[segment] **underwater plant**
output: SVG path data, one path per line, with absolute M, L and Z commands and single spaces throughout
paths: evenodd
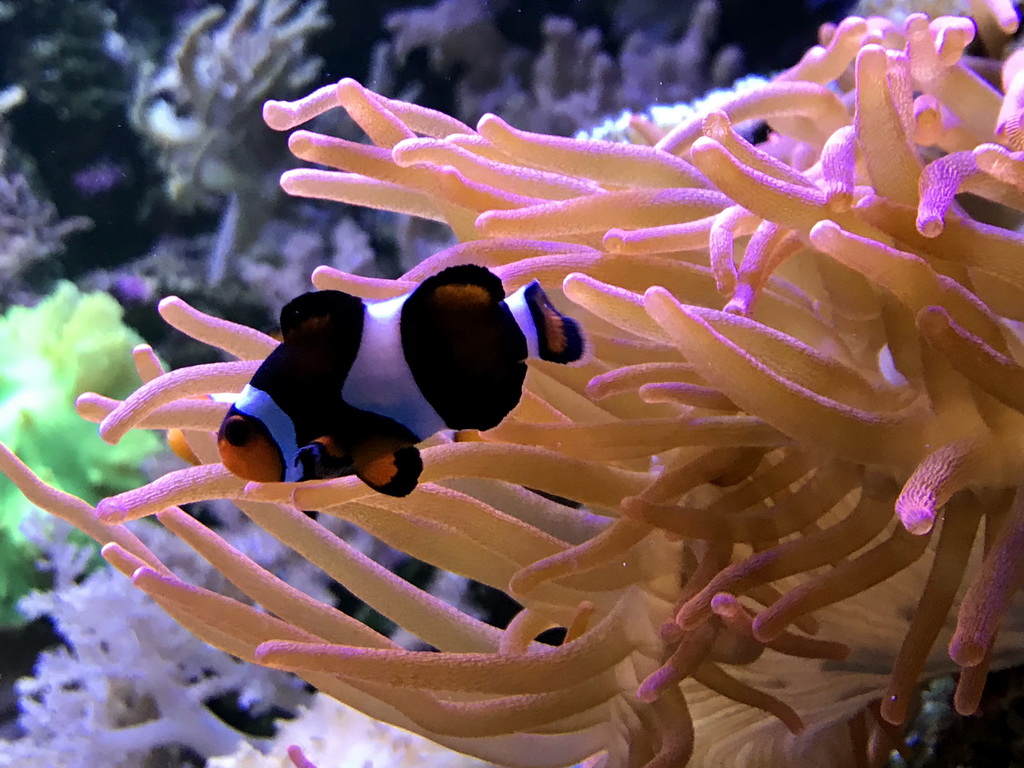
M 116 398 L 130 393 L 135 375 L 129 358 L 131 349 L 143 340 L 122 322 L 121 309 L 115 300 L 102 292 L 83 294 L 71 283 L 61 282 L 52 294 L 34 307 L 13 306 L 0 319 L 0 343 L 5 351 L 0 368 L 0 438 L 43 478 L 65 491 L 94 502 L 103 496 L 135 486 L 142 481 L 141 462 L 160 448 L 160 440 L 153 434 L 139 433 L 112 450 L 75 414 L 74 400 L 84 392 L 100 392 Z M 14 604 L 36 582 L 35 552 L 18 529 L 33 505 L 6 483 L 0 491 L 0 624 L 21 621 Z
M 434 437 L 423 449 L 423 483 L 405 499 L 377 495 L 353 477 L 301 483 L 247 483 L 220 466 L 214 438 L 226 407 L 197 395 L 240 390 L 277 342 L 265 335 L 166 298 L 159 311 L 172 326 L 233 356 L 233 361 L 165 371 L 147 347 L 134 350 L 143 385 L 123 401 L 84 394 L 77 409 L 115 443 L 133 429 L 182 428 L 199 463 L 93 505 L 54 490 L 3 449 L 0 467 L 30 499 L 104 543 L 103 555 L 191 632 L 242 659 L 296 672 L 318 689 L 375 717 L 501 766 L 552 768 L 587 759 L 604 766 L 759 765 L 856 765 L 896 744 L 920 679 L 957 666 L 956 710 L 975 712 L 988 670 L 1020 660 L 1022 625 L 1013 604 L 1024 575 L 1024 452 L 1021 235 L 999 223 L 1023 211 L 1021 76 L 1007 63 L 1003 92 L 977 74 L 963 54 L 975 31 L 968 18 L 913 15 L 903 23 L 854 17 L 822 28 L 821 41 L 790 70 L 666 131 L 637 117 L 633 127 L 648 147 L 521 132 L 491 114 L 472 128 L 447 115 L 373 93 L 350 79 L 263 109 L 269 127 L 288 131 L 329 110 L 343 108 L 372 140 L 366 145 L 298 129 L 288 143 L 298 159 L 320 166 L 287 171 L 280 182 L 289 194 L 401 212 L 448 224 L 460 241 L 396 280 L 362 278 L 325 267 L 314 272 L 313 285 L 375 300 L 398 296 L 448 265 L 471 262 L 490 267 L 511 291 L 534 278 L 586 328 L 593 357 L 580 369 L 533 363 L 519 407 L 496 429 Z M 249 517 L 438 652 L 406 651 L 336 610 L 289 587 L 177 506 L 205 498 L 232 498 Z M 345 518 L 420 560 L 505 591 L 524 606 L 505 630 L 488 626 L 373 564 L 301 510 Z M 264 610 L 187 583 L 162 563 L 122 523 L 152 514 Z M 749 119 L 768 122 L 768 137 L 754 145 L 733 128 Z M 567 631 L 558 647 L 535 640 L 556 625 Z

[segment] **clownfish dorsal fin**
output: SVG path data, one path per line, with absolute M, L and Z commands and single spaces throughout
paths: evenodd
M 361 323 L 363 304 L 359 298 L 336 290 L 323 290 L 305 293 L 297 297 L 283 307 L 280 317 L 280 324 L 283 341 L 287 342 L 314 335 L 350 328 L 352 323 Z
M 500 303 L 505 297 L 505 292 L 500 279 L 486 268 L 475 264 L 464 264 L 449 267 L 423 281 L 414 291 L 414 295 L 427 298 L 432 305 L 442 311 Z
M 583 357 L 585 349 L 584 336 L 577 321 L 560 313 L 550 301 L 539 282 L 535 280 L 523 288 L 523 297 L 532 317 L 537 337 L 537 354 L 540 359 L 561 364 L 570 364 L 578 361 Z
M 417 486 L 423 465 L 419 450 L 410 443 L 387 437 L 373 437 L 352 449 L 352 457 L 356 474 L 364 483 L 377 492 L 396 497 L 406 497 Z

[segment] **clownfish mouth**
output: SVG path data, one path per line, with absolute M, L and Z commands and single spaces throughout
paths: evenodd
M 229 415 L 223 422 L 218 434 L 218 448 L 223 465 L 233 474 L 246 480 L 258 482 L 279 482 L 285 480 L 285 466 L 280 450 L 264 425 L 258 419 L 239 413 Z

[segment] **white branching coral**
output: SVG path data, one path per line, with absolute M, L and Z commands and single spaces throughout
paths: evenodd
M 38 513 L 25 522 L 26 533 L 42 553 L 41 560 L 54 579 L 53 590 L 35 592 L 22 600 L 20 607 L 26 618 L 49 617 L 63 643 L 41 653 L 30 676 L 18 680 L 20 738 L 0 741 L 0 767 L 144 768 L 164 749 L 166 758 L 187 750 L 205 757 L 233 753 L 243 735 L 222 721 L 206 704 L 219 696 L 233 695 L 254 717 L 275 706 L 292 710 L 307 699 L 300 681 L 289 675 L 268 670 L 257 673 L 231 657 L 198 641 L 141 593 L 125 593 L 120 575 L 110 569 L 90 569 L 96 550 L 69 537 L 70 525 Z M 139 532 L 183 571 L 204 582 L 213 572 L 199 568 L 194 554 L 160 527 L 145 525 Z M 263 561 L 273 568 L 272 557 Z
M 207 761 L 208 768 L 295 768 L 288 754 L 288 746 L 301 744 L 305 758 L 315 763 L 318 768 L 496 768 L 491 764 L 454 753 L 421 737 L 372 719 L 326 695 L 319 694 L 314 696 L 309 706 L 302 708 L 294 719 L 281 724 L 272 744 L 265 754 L 248 743 L 242 743 L 236 753 Z

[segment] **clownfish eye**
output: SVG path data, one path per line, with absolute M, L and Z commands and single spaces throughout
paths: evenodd
M 253 427 L 245 417 L 240 415 L 233 415 L 226 420 L 222 428 L 221 436 L 225 440 L 232 446 L 241 448 L 250 443 L 257 434 Z
M 256 482 L 278 482 L 284 480 L 284 465 L 280 450 L 267 430 L 259 419 L 238 413 L 232 413 L 223 422 L 218 435 L 218 448 L 223 465 L 232 473 L 239 477 Z

